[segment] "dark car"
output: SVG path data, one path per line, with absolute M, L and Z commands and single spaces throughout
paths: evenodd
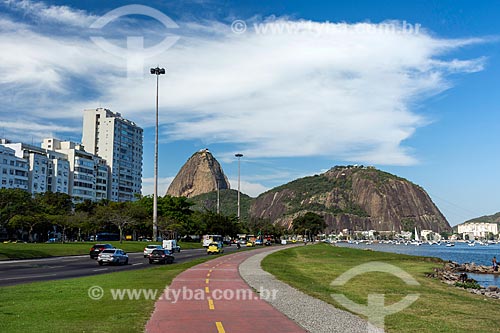
M 152 251 L 152 252 L 149 256 L 149 262 L 150 264 L 157 263 L 168 264 L 172 264 L 174 261 L 174 257 L 171 253 L 170 250 L 164 249 L 156 249 Z
M 266 246 L 271 246 L 272 244 L 271 240 L 265 240 L 267 241 L 263 244 Z
M 92 259 L 96 259 L 101 252 L 106 249 L 113 249 L 114 247 L 110 244 L 95 244 L 90 250 L 90 258 Z

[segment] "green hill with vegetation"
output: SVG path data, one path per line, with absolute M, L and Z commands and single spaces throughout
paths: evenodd
M 500 212 L 499 212 L 492 215 L 487 215 L 471 219 L 463 223 L 495 223 L 500 224 Z
M 219 190 L 220 211 L 222 215 L 229 216 L 237 216 L 237 199 L 238 191 L 230 189 Z M 206 193 L 189 198 L 189 201 L 194 202 L 193 210 L 198 211 L 204 211 L 217 212 L 217 191 L 212 192 Z M 240 193 L 240 216 L 243 221 L 248 221 L 250 208 L 251 205 L 255 199 L 243 193 Z
M 272 189 L 254 198 L 242 193 L 240 198 L 241 206 L 241 221 L 248 223 L 257 223 L 254 221 L 265 221 L 288 228 L 296 218 L 310 212 L 323 216 L 327 224 L 326 232 L 338 232 L 346 229 L 353 230 L 402 231 L 411 231 L 415 228 L 433 230 L 439 232 L 452 230 L 449 224 L 423 188 L 405 179 L 371 167 L 357 166 L 337 166 L 322 174 L 300 178 Z M 220 190 L 220 213 L 227 216 L 237 216 L 237 190 Z M 217 192 L 213 191 L 190 198 L 194 210 L 216 212 L 217 208 Z
M 250 216 L 258 218 L 267 219 L 285 226 L 290 226 L 294 219 L 307 213 L 312 212 L 324 217 L 327 224 L 327 232 L 338 232 L 346 229 L 351 230 L 371 230 L 392 232 L 411 231 L 415 228 L 433 230 L 438 232 L 452 230 L 445 218 L 422 187 L 416 185 L 405 179 L 377 169 L 373 167 L 351 166 L 337 166 L 324 173 L 295 180 L 265 192 L 255 199 L 251 207 Z

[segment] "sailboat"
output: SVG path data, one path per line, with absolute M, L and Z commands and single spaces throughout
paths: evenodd
M 419 236 L 418 233 L 416 226 L 415 229 L 415 238 L 414 242 L 410 243 L 413 245 L 419 246 L 421 245 L 421 241 Z

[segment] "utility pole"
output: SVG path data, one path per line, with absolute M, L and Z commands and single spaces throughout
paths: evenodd
M 244 154 L 238 153 L 234 155 L 238 158 L 238 187 L 237 206 L 237 216 L 239 222 L 240 220 L 240 158 L 244 156 L 242 155 Z
M 153 241 L 157 241 L 158 233 L 158 218 L 157 214 L 158 198 L 158 122 L 159 88 L 159 76 L 166 73 L 164 68 L 155 67 L 157 68 L 151 68 L 149 72 L 153 75 L 156 75 L 156 108 L 155 145 L 154 168 L 154 184 L 153 207 Z

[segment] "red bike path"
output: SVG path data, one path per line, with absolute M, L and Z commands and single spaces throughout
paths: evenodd
M 151 333 L 167 332 L 172 333 L 181 332 L 212 333 L 281 332 L 291 333 L 296 332 L 306 332 L 300 326 L 267 303 L 256 292 L 251 289 L 241 277 L 238 270 L 239 265 L 248 258 L 265 249 L 245 251 L 217 258 L 191 268 L 178 275 L 162 296 L 155 304 L 155 309 L 145 328 L 146 332 Z M 262 291 L 262 297 L 272 296 L 272 291 Z

